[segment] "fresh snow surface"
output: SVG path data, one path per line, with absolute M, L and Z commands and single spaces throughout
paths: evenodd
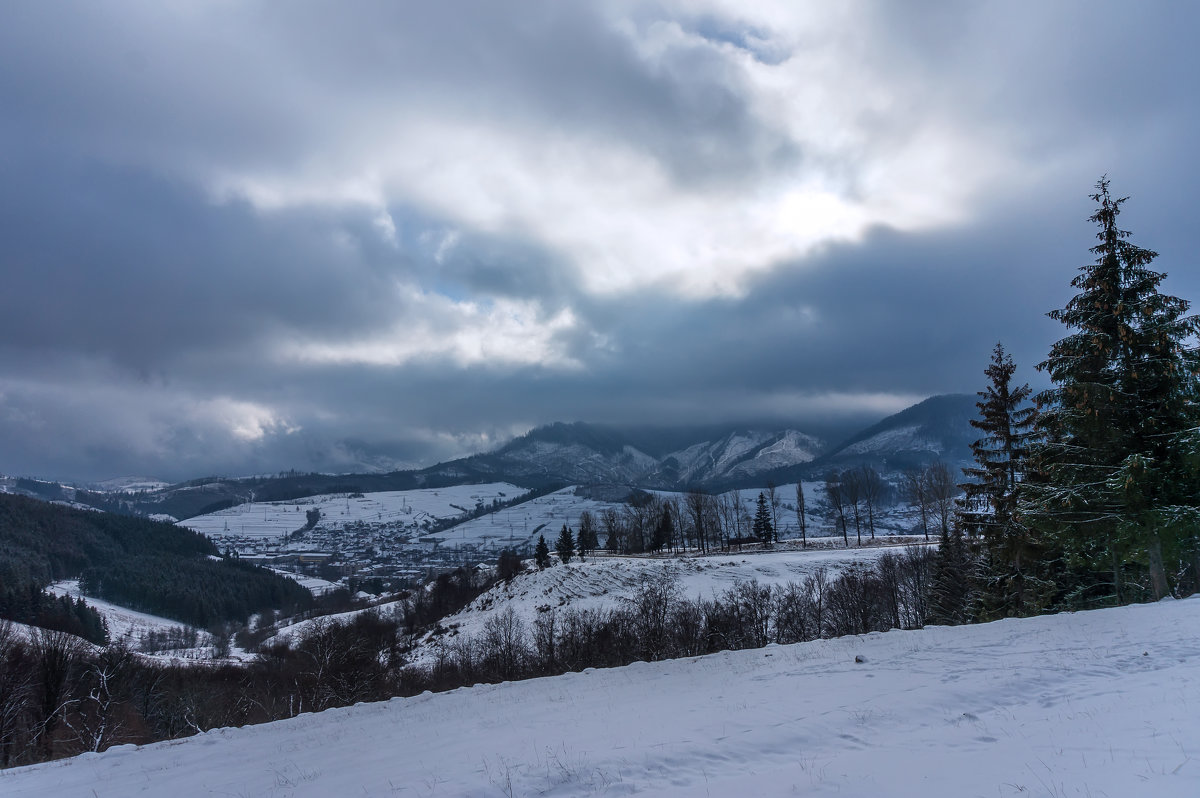
M 578 530 L 580 517 L 585 510 L 591 512 L 598 523 L 603 510 L 613 509 L 619 512 L 625 507 L 624 503 L 601 501 L 575 495 L 576 487 L 571 486 L 460 524 L 432 536 L 450 544 L 471 544 L 487 549 L 519 548 L 535 544 L 538 536 L 543 534 L 551 548 L 563 525 L 567 525 L 574 531 Z
M 507 483 L 477 484 L 441 488 L 367 493 L 361 498 L 350 498 L 349 494 L 329 494 L 279 502 L 253 502 L 185 520 L 182 525 L 215 538 L 236 537 L 280 538 L 305 526 L 307 512 L 315 507 L 321 511 L 320 528 L 335 529 L 358 523 L 375 525 L 390 524 L 416 528 L 426 522 L 459 516 L 481 504 L 490 505 L 493 499 L 506 500 L 522 495 L 526 490 Z
M 780 586 L 799 581 L 825 567 L 831 581 L 848 568 L 871 565 L 886 548 L 862 549 L 798 550 L 740 554 L 735 552 L 702 557 L 668 558 L 597 557 L 581 562 L 575 560 L 564 565 L 555 556 L 554 565 L 542 571 L 531 569 L 479 596 L 463 610 L 442 620 L 441 624 L 452 631 L 448 636 L 427 637 L 411 655 L 414 662 L 430 665 L 436 654 L 436 647 L 460 635 L 479 636 L 490 617 L 511 607 L 528 629 L 539 614 L 551 610 L 589 610 L 616 609 L 635 596 L 641 583 L 668 575 L 676 578 L 681 597 L 710 599 L 741 582 L 757 581 L 761 585 Z
M 316 577 L 275 568 L 271 568 L 275 573 L 295 581 L 307 589 L 315 596 L 323 595 L 343 587 L 341 584 Z
M 0 772 L 0 793 L 9 798 L 107 798 L 133 796 L 502 796 L 506 795 L 825 796 L 913 796 L 939 798 L 1054 796 L 1190 798 L 1200 794 L 1200 637 L 1200 599 L 969 626 L 876 634 L 578 673 L 338 709 L 254 727 L 216 730 L 195 737 Z

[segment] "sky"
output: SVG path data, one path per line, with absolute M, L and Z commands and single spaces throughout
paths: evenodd
M 1068 301 L 1075 270 L 1091 260 L 1090 192 L 1103 173 L 1129 201 L 1120 220 L 1138 244 L 1158 251 L 1167 293 L 1200 300 L 1197 232 L 1188 191 L 1200 182 L 1196 30 L 1200 10 L 1179 2 L 817 3 L 678 0 L 277 3 L 260 0 L 131 0 L 105 3 L 4 3 L 0 18 L 0 473 L 85 481 L 134 474 L 168 479 L 300 469 L 338 472 L 415 466 L 492 448 L 540 423 L 578 420 L 619 425 L 769 424 L 802 427 L 832 419 L 873 421 L 933 394 L 980 391 L 991 348 L 1001 340 L 1019 363 L 1018 379 L 1045 385 L 1035 366 L 1065 329 L 1044 315 Z

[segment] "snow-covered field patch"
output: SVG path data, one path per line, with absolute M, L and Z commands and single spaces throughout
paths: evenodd
M 452 633 L 448 636 L 427 637 L 412 655 L 413 662 L 429 665 L 436 657 L 435 647 L 459 635 L 479 636 L 491 616 L 512 608 L 528 629 L 539 613 L 552 609 L 598 610 L 616 609 L 633 598 L 645 581 L 668 576 L 676 579 L 682 599 L 713 598 L 741 582 L 757 581 L 761 585 L 783 586 L 789 582 L 799 582 L 823 567 L 831 580 L 850 567 L 872 565 L 886 548 L 795 550 L 676 558 L 596 557 L 564 564 L 558 562 L 543 571 L 532 569 L 516 576 L 511 582 L 497 584 L 459 612 L 441 621 Z
M 81 597 L 101 615 L 108 627 L 109 639 L 114 642 L 121 641 L 137 651 L 144 640 L 150 634 L 178 634 L 188 630 L 187 625 L 177 621 L 133 610 L 99 599 L 84 595 L 80 592 L 78 580 L 64 580 L 49 586 L 47 592 L 57 596 Z M 199 646 L 171 652 L 173 656 L 197 659 L 211 658 L 211 636 L 207 632 L 197 631 Z
M 1061 796 L 1192 798 L 1200 793 L 1200 637 L 1200 599 L 961 627 L 900 631 L 585 672 L 338 709 L 255 727 L 216 730 L 196 737 L 0 772 L 0 791 L 6 798 L 247 795 L 264 796 L 714 795 L 911 796 L 930 798 Z
M 493 500 L 503 501 L 522 495 L 526 490 L 507 483 L 492 483 L 480 485 L 466 485 L 441 488 L 359 494 L 329 494 L 277 502 L 252 502 L 183 521 L 182 525 L 215 538 L 236 537 L 281 538 L 306 526 L 308 511 L 320 510 L 319 526 L 329 529 L 360 523 L 375 525 L 396 524 L 405 527 L 419 528 L 423 523 L 463 515 L 479 506 L 490 506 Z

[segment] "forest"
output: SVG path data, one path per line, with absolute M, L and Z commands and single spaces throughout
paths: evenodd
M 44 619 L 39 625 L 75 631 L 78 624 L 91 642 L 104 643 L 101 619 L 78 602 L 68 605 L 44 595 L 43 589 L 57 580 L 79 578 L 86 593 L 148 613 L 164 616 L 203 628 L 222 621 L 243 621 L 252 613 L 267 610 L 299 610 L 311 605 L 313 596 L 294 581 L 249 564 L 217 557 L 217 549 L 207 537 L 176 525 L 129 516 L 75 509 L 14 495 L 0 494 L 0 617 L 29 624 Z

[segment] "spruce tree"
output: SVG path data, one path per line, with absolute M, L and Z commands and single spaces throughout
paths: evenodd
M 672 536 L 673 525 L 672 516 L 669 504 L 665 503 L 662 506 L 660 515 L 654 529 L 651 544 L 652 551 L 660 551 L 670 543 Z
M 928 623 L 943 625 L 956 625 L 966 623 L 971 620 L 972 586 L 974 579 L 973 569 L 974 563 L 960 527 L 956 523 L 951 529 L 943 527 L 931 577 L 927 607 L 928 615 L 926 619 Z
M 569 527 L 565 523 L 556 542 L 556 552 L 564 565 L 572 559 L 575 548 L 575 543 L 573 535 Z
M 1171 589 L 1166 562 L 1193 548 L 1200 499 L 1188 449 L 1196 424 L 1197 376 L 1200 358 L 1189 344 L 1200 331 L 1198 318 L 1187 314 L 1189 302 L 1158 291 L 1165 275 L 1149 268 L 1157 253 L 1132 244 L 1116 222 L 1125 199 L 1111 196 L 1107 179 L 1101 179 L 1092 198 L 1099 206 L 1090 218 L 1098 227 L 1095 262 L 1082 267 L 1071 284 L 1079 291 L 1064 308 L 1048 314 L 1073 331 L 1055 344 L 1040 368 L 1048 373 L 1055 386 L 1039 396 L 1042 429 L 1047 439 L 1037 456 L 1046 481 L 1028 490 L 1031 513 L 1060 547 L 1071 566 L 1111 571 L 1111 597 L 1119 602 L 1135 599 L 1138 585 L 1126 585 L 1126 572 L 1148 576 L 1153 598 L 1165 597 Z
M 767 543 L 771 542 L 773 535 L 773 528 L 770 511 L 764 493 L 760 492 L 757 499 L 755 516 L 753 520 L 753 535 L 760 540 Z
M 1012 379 L 1017 367 L 999 342 L 993 351 L 992 361 L 985 371 L 990 383 L 979 395 L 980 418 L 969 421 L 985 435 L 970 445 L 977 465 L 962 469 L 969 481 L 961 485 L 964 495 L 958 506 L 959 523 L 968 531 L 984 540 L 987 558 L 982 589 L 983 617 L 996 617 L 1025 614 L 1028 610 L 1027 573 L 1038 558 L 1038 551 L 1029 529 L 1017 513 L 1017 491 L 1027 472 L 1031 448 L 1036 436 L 1036 407 L 1026 404 L 1032 392 L 1028 384 L 1013 388 Z
M 534 555 L 536 564 L 539 569 L 544 569 L 548 567 L 552 564 L 548 545 L 546 543 L 544 535 L 540 535 L 538 542 L 535 547 L 535 551 Z

